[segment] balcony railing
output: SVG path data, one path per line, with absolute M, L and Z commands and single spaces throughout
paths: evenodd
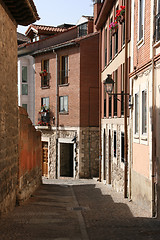
M 61 71 L 60 72 L 60 79 L 59 83 L 60 85 L 65 84 L 69 83 L 68 82 L 68 70 L 63 70 Z
M 155 17 L 155 41 L 159 41 L 160 39 L 160 13 L 158 13 Z
M 50 74 L 48 72 L 47 76 L 41 76 L 41 85 L 42 89 L 44 87 L 49 87 Z
M 50 112 L 48 111 L 42 111 L 44 112 L 39 112 L 39 116 L 38 121 L 39 119 L 38 125 L 43 126 L 49 126 L 50 124 Z

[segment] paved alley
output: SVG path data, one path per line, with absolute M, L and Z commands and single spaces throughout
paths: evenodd
M 126 199 L 120 193 L 116 193 L 113 189 L 95 180 L 50 180 L 44 179 L 43 184 L 34 194 L 31 198 L 22 205 L 15 208 L 13 212 L 0 219 L 0 240 L 66 240 L 72 239 L 75 240 L 120 240 L 120 239 L 127 240 L 160 240 L 160 221 L 149 218 L 149 213 L 139 208 L 132 202 L 130 202 Z

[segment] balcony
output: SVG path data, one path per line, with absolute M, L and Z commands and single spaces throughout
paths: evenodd
M 68 70 L 61 70 L 60 73 L 60 78 L 59 85 L 69 84 L 68 83 Z
M 160 39 L 160 13 L 158 13 L 155 17 L 155 40 L 157 43 Z
M 46 76 L 41 76 L 41 88 L 49 88 L 50 72 L 49 74 L 48 72 Z
M 38 121 L 38 125 L 41 126 L 50 126 L 50 111 L 48 110 L 42 109 L 39 113 Z

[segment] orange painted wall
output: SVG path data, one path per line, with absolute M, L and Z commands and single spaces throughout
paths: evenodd
M 133 170 L 134 170 L 138 173 L 148 178 L 149 178 L 149 146 L 135 143 L 133 143 Z

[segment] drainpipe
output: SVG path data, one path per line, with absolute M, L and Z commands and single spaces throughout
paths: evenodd
M 124 141 L 125 145 L 124 154 L 125 159 L 124 162 L 124 198 L 127 198 L 128 192 L 128 132 L 127 123 L 128 107 L 128 103 L 127 105 L 128 99 L 127 93 L 128 77 L 128 1 L 126 1 L 125 14 L 125 49 L 125 82 L 124 91 L 125 95 L 124 96 L 125 100 L 124 117 Z
M 55 118 L 56 132 L 56 180 L 58 177 L 58 58 L 57 53 L 54 49 L 53 52 L 54 53 L 56 54 L 56 111 L 55 115 L 56 114 Z
M 101 164 L 102 158 L 102 152 L 101 154 L 102 149 L 101 136 L 101 51 L 102 53 L 101 47 L 102 31 L 101 29 L 99 32 L 99 180 L 101 183 L 101 170 L 102 162 Z
M 154 58 L 155 54 L 154 43 L 154 33 L 153 34 L 152 51 L 152 204 L 151 209 L 152 207 L 152 217 L 156 217 L 157 213 L 156 204 L 156 196 L 155 198 L 156 190 L 156 170 L 155 172 L 156 168 L 156 125 L 155 100 L 155 73 L 154 69 L 155 67 Z M 154 0 L 153 15 L 154 17 L 155 15 L 155 2 Z M 153 21 L 153 31 L 154 31 L 155 25 L 155 21 Z

